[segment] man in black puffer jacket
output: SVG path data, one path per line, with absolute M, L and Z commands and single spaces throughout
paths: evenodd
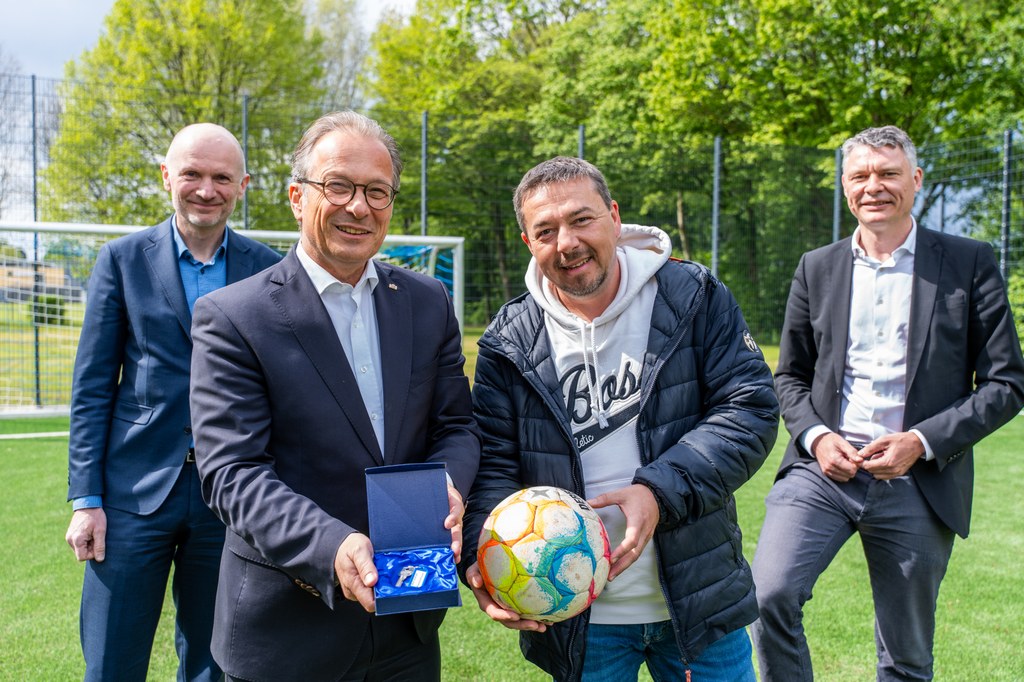
M 601 172 L 584 160 L 556 157 L 526 173 L 515 194 L 515 209 L 532 259 L 526 276 L 528 292 L 504 306 L 481 339 L 472 398 L 484 441 L 479 471 L 467 504 L 463 576 L 488 616 L 520 632 L 523 655 L 558 680 L 631 680 L 645 661 L 654 679 L 754 680 L 750 643 L 745 629 L 758 615 L 750 569 L 744 559 L 733 494 L 763 464 L 777 436 L 779 411 L 772 376 L 731 293 L 702 266 L 670 259 L 671 242 L 660 229 L 622 224 Z M 541 485 L 558 486 L 590 500 L 606 524 L 613 550 L 609 584 L 589 609 L 573 619 L 552 624 L 522 618 L 493 601 L 484 588 L 476 561 L 477 540 L 484 520 L 497 503 L 519 489 Z

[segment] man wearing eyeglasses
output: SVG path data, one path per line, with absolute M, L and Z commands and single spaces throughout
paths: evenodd
M 228 527 L 212 647 L 214 655 L 231 680 L 440 679 L 438 633 L 444 610 L 375 616 L 373 548 L 369 540 L 364 470 L 375 465 L 443 461 L 449 476 L 449 515 L 445 520 L 456 561 L 461 557 L 463 500 L 476 473 L 480 444 L 471 408 L 458 324 L 446 289 L 434 279 L 372 260 L 385 238 L 402 167 L 394 140 L 375 122 L 351 111 L 324 115 L 306 131 L 293 156 L 289 200 L 302 234 L 298 245 L 276 266 L 240 285 L 225 288 L 197 304 L 194 322 L 193 388 L 197 458 L 206 501 Z

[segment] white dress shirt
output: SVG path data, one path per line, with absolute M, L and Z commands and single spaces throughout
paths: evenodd
M 860 245 L 860 227 L 855 231 L 852 242 L 853 262 L 849 329 L 838 434 L 849 442 L 862 445 L 882 436 L 903 431 L 904 408 L 906 397 L 906 372 L 917 226 L 915 221 L 905 241 L 883 262 L 869 256 Z M 808 451 L 816 438 L 830 430 L 822 424 L 806 431 L 801 441 Z M 917 429 L 912 429 L 925 446 L 925 459 L 933 459 L 934 455 L 925 437 Z
M 372 292 L 380 280 L 372 259 L 368 262 L 362 275 L 355 286 L 341 282 L 314 261 L 305 251 L 300 240 L 296 247 L 296 254 L 319 294 L 331 319 L 349 365 L 352 370 L 382 453 L 384 452 L 384 432 L 383 389 L 378 328 Z

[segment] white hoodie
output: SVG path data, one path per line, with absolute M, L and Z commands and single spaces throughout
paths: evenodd
M 657 286 L 654 276 L 671 255 L 671 243 L 667 234 L 658 228 L 623 224 L 616 251 L 621 274 L 618 292 L 609 307 L 590 323 L 572 313 L 558 299 L 551 284 L 541 273 L 532 259 L 526 273 L 526 286 L 544 312 L 546 330 L 576 444 L 581 456 L 587 498 L 591 498 L 630 485 L 637 468 L 641 467 L 636 428 L 640 405 L 640 380 Z M 600 624 L 637 624 L 669 620 L 669 615 L 658 578 L 653 542 L 649 543 L 637 561 L 609 584 L 592 607 L 590 622 Z M 625 531 L 625 517 L 617 506 L 597 510 L 605 524 L 613 550 L 622 541 Z

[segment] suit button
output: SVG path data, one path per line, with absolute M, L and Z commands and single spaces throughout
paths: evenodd
M 302 589 L 307 592 L 316 597 L 320 597 L 321 593 L 314 586 L 304 582 L 299 579 L 294 579 L 293 582 Z
M 184 433 L 187 435 L 191 435 L 192 434 L 192 430 L 191 427 L 185 427 L 184 429 Z

